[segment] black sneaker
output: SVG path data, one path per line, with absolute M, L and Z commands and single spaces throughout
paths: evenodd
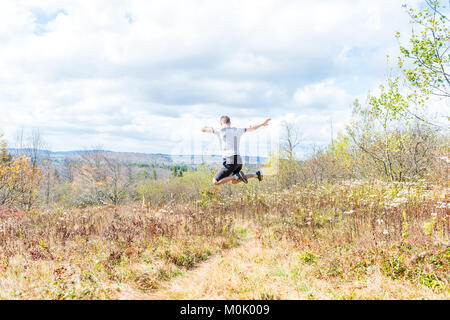
M 263 177 L 260 171 L 256 171 L 256 174 L 259 181 L 262 181 L 263 179 Z
M 245 183 L 248 183 L 248 181 L 246 177 L 245 176 L 242 171 L 239 171 L 236 175 L 236 176 L 238 179 L 239 180 Z

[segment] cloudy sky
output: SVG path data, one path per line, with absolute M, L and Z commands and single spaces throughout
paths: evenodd
M 256 144 L 262 144 L 258 151 L 264 155 L 268 140 L 274 138 L 282 120 L 297 120 L 305 144 L 323 144 L 330 140 L 330 119 L 335 133 L 344 127 L 350 116 L 350 104 L 357 97 L 362 98 L 381 83 L 389 70 L 385 55 L 397 55 L 398 45 L 394 36 L 397 30 L 407 35 L 411 28 L 403 3 L 416 7 L 419 1 L 365 0 L 326 0 L 312 1 L 292 0 L 200 1 L 98 0 L 93 1 L 31 0 L 1 0 L 0 5 L 0 128 L 12 146 L 19 129 L 39 128 L 48 146 L 53 150 L 82 149 L 100 145 L 109 150 L 157 153 L 188 154 L 194 152 L 218 153 L 215 137 L 200 133 L 200 128 L 205 125 L 217 125 L 219 116 L 225 113 L 231 117 L 233 125 L 240 126 L 258 123 L 268 116 L 273 119 L 272 126 L 250 133 L 243 139 L 247 152 L 254 153 Z

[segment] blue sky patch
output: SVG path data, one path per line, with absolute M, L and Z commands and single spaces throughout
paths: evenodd
M 39 8 L 34 8 L 36 9 L 31 9 L 31 11 L 35 19 L 35 28 L 33 33 L 40 36 L 48 32 L 48 31 L 46 27 L 48 23 L 56 19 L 57 15 L 61 13 L 65 15 L 67 15 L 67 13 L 64 9 L 60 9 L 52 12 L 48 12 L 44 10 Z
M 133 24 L 135 21 L 135 19 L 131 13 L 127 13 L 126 12 L 125 17 L 127 20 L 129 24 Z

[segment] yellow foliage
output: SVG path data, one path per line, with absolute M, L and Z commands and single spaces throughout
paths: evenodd
M 9 161 L 11 158 L 7 151 L 7 145 L 5 141 L 1 140 L 0 141 L 0 162 L 2 162 Z M 2 132 L 1 134 L 0 132 L 0 138 L 4 137 L 3 136 Z
M 97 181 L 99 182 L 94 182 L 94 185 L 98 187 L 102 187 L 105 186 L 105 182 L 103 181 Z
M 337 138 L 334 142 L 333 147 L 334 154 L 336 158 L 346 169 L 350 169 L 354 164 L 353 158 L 349 152 L 350 145 L 349 140 L 350 140 L 348 136 L 344 136 L 343 134 L 339 133 Z
M 35 201 L 39 187 L 41 175 L 39 168 L 31 166 L 30 159 L 26 157 L 22 156 L 13 159 L 6 153 L 6 144 L 2 142 L 1 152 L 0 156 L 3 161 L 0 161 L 0 205 L 13 206 L 17 206 L 30 209 Z
M 266 161 L 262 170 L 264 175 L 269 176 L 278 174 L 279 167 L 280 163 L 280 155 L 276 153 L 271 153 Z
M 422 228 L 425 234 L 428 235 L 432 235 L 434 229 L 436 224 L 436 219 L 434 218 L 429 221 L 424 222 L 422 226 Z

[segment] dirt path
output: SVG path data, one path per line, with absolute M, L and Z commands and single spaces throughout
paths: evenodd
M 237 257 L 245 255 L 248 251 L 257 246 L 257 241 L 253 239 L 249 239 L 238 247 L 233 248 L 223 251 L 219 254 L 201 263 L 193 269 L 178 277 L 172 279 L 161 284 L 162 288 L 142 298 L 147 299 L 214 299 L 222 297 L 211 295 L 221 290 L 217 286 L 217 277 L 221 278 L 223 276 L 222 272 L 224 264 L 234 261 Z
M 310 299 L 312 287 L 309 279 L 299 281 L 297 276 L 309 275 L 307 270 L 298 270 L 294 266 L 298 265 L 292 251 L 279 247 L 270 248 L 262 245 L 258 239 L 252 235 L 238 247 L 226 250 L 199 265 L 195 268 L 178 277 L 161 284 L 161 288 L 147 295 L 136 297 L 138 299 L 183 299 L 192 300 L 203 299 L 207 300 L 218 299 Z M 294 280 L 290 274 L 291 269 L 297 272 Z M 316 295 L 315 298 L 327 298 L 324 296 Z
M 217 285 L 217 278 L 223 278 L 223 266 L 239 259 L 246 255 L 250 251 L 259 246 L 257 242 L 254 238 L 247 238 L 237 247 L 225 250 L 207 260 L 200 263 L 192 269 L 185 272 L 179 276 L 163 282 L 159 283 L 160 288 L 150 293 L 144 293 L 128 285 L 123 285 L 119 293 L 115 297 L 116 299 L 135 300 L 157 300 L 180 299 L 218 299 L 223 297 L 216 295 L 218 288 L 213 286 Z

